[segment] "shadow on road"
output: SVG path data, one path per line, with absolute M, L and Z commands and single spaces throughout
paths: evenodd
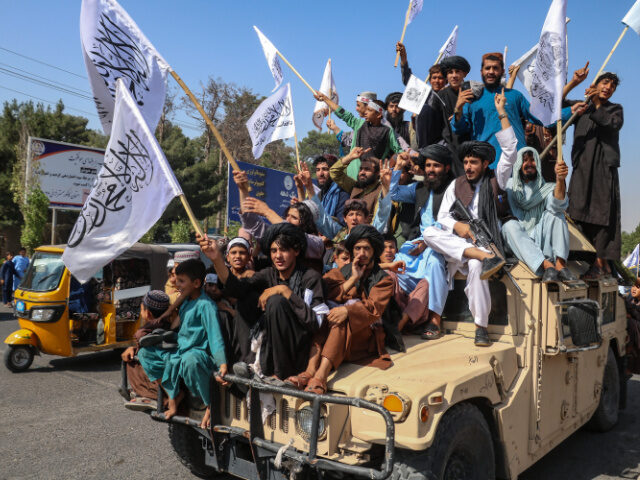
M 85 354 L 74 357 L 53 357 L 49 362 L 49 366 L 33 366 L 25 372 L 21 372 L 20 375 L 27 375 L 31 372 L 72 371 L 77 372 L 112 372 L 120 370 L 121 359 L 119 352 L 113 351 Z

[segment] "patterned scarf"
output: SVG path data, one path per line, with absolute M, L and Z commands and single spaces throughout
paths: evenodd
M 549 183 L 544 180 L 541 173 L 541 162 L 537 151 L 530 147 L 526 147 L 519 150 L 516 162 L 513 167 L 512 176 L 512 184 L 511 189 L 507 191 L 509 201 L 515 208 L 518 214 L 519 219 L 523 225 L 527 232 L 531 232 L 539 222 L 546 208 L 546 199 L 553 191 L 555 187 L 555 183 Z M 536 165 L 537 177 L 533 182 L 529 182 L 533 192 L 531 197 L 527 199 L 524 187 L 525 183 L 522 178 L 521 172 L 524 154 L 530 151 L 534 158 Z

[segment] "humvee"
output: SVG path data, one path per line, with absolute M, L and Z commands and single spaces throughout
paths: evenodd
M 386 371 L 346 363 L 331 375 L 327 395 L 315 395 L 228 375 L 233 388 L 225 388 L 212 381 L 212 428 L 204 431 L 198 427 L 201 414 L 195 407 L 185 416 L 173 417 L 169 423 L 170 440 L 181 461 L 196 475 L 210 479 L 228 473 L 246 479 L 324 478 L 419 479 L 514 479 L 584 424 L 602 432 L 615 426 L 625 398 L 624 355 L 627 334 L 625 308 L 615 279 L 544 284 L 520 261 L 505 275 L 491 280 L 492 308 L 489 324 L 491 347 L 474 347 L 474 325 L 464 292 L 465 278 L 456 278 L 443 317 L 446 334 L 438 340 L 424 341 L 406 335 L 406 352 L 392 354 L 394 365 Z M 572 226 L 570 267 L 577 273 L 586 270 L 584 259 L 595 256 L 592 245 Z M 160 400 L 158 410 L 151 413 L 153 419 L 165 422 Z M 270 402 L 274 408 L 271 414 L 264 406 Z M 249 391 L 245 397 L 231 390 Z

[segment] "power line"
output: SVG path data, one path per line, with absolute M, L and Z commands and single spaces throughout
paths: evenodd
M 89 95 L 93 95 L 87 90 L 83 90 L 78 87 L 51 79 L 37 74 L 14 66 L 6 63 L 0 62 L 0 65 L 4 66 L 16 71 L 21 72 L 58 85 L 78 91 L 79 93 L 83 93 Z
M 49 82 L 40 80 L 31 76 L 22 74 L 0 67 L 0 72 L 13 77 L 31 82 L 35 84 L 51 88 L 72 95 L 76 96 L 83 99 L 93 101 L 92 97 L 85 94 L 79 93 L 64 87 L 59 86 Z
M 0 88 L 14 92 L 43 102 L 52 105 L 57 105 L 57 102 L 53 102 L 49 100 L 43 99 L 21 91 L 17 90 L 1 85 L 0 84 Z M 98 117 L 96 113 L 89 112 L 64 105 L 66 109 L 77 111 L 83 113 L 87 115 Z
M 27 56 L 6 48 L 0 46 L 0 50 L 2 50 L 32 61 L 46 66 L 66 73 L 80 78 L 87 79 L 87 77 L 53 65 L 47 63 L 37 59 Z

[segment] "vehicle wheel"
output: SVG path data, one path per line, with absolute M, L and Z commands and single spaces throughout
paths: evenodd
M 461 404 L 453 407 L 446 413 L 440 423 L 432 446 L 425 452 L 399 453 L 398 459 L 395 463 L 391 478 L 393 480 L 486 480 L 495 478 L 495 458 L 491 433 L 486 421 L 478 408 L 470 404 Z
M 181 424 L 169 423 L 169 436 L 171 444 L 182 464 L 186 466 L 193 474 L 201 478 L 212 478 L 222 475 L 217 470 L 205 464 L 205 454 L 202 445 L 201 437 L 195 429 L 186 425 Z
M 4 352 L 4 362 L 6 367 L 11 371 L 15 373 L 26 371 L 33 362 L 34 356 L 33 348 L 29 346 L 11 346 Z
M 613 351 L 609 347 L 607 359 L 604 371 L 602 386 L 602 390 L 598 407 L 587 425 L 590 430 L 601 432 L 608 431 L 618 423 L 620 395 L 620 382 L 618 366 Z

